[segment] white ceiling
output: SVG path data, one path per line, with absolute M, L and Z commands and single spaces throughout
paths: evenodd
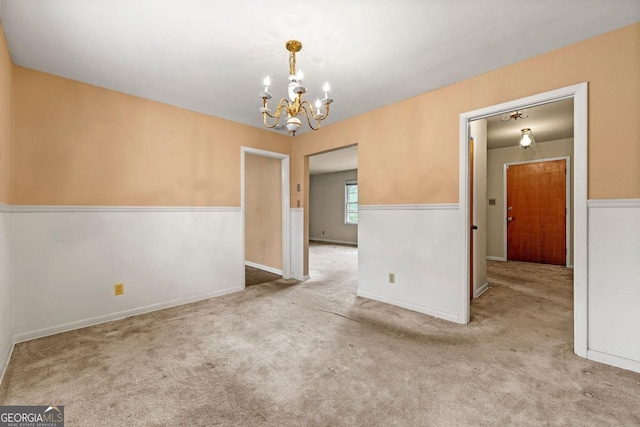
M 332 96 L 335 100 L 328 123 L 339 121 L 614 29 L 640 21 L 640 0 L 456 0 L 379 0 L 359 1 L 327 0 L 320 2 L 244 0 L 222 2 L 201 0 L 3 0 L 1 18 L 14 64 L 258 127 L 262 126 L 259 111 L 263 77 L 271 76 L 274 98 L 285 96 L 288 68 L 285 42 L 293 37 L 303 42 L 303 48 L 298 57 L 298 65 L 305 73 L 309 99 L 318 97 L 324 80 L 332 83 Z
M 354 146 L 310 156 L 309 161 L 309 171 L 311 175 L 337 172 L 358 169 L 358 157 L 357 159 L 358 150 L 357 146 Z
M 511 119 L 507 121 L 501 121 L 502 115 L 493 116 L 487 119 L 487 149 L 493 149 L 519 145 L 522 128 L 530 128 L 537 143 L 568 138 L 573 138 L 573 126 L 574 122 L 573 105 L 573 99 L 571 98 L 526 109 L 528 117 L 519 119 Z

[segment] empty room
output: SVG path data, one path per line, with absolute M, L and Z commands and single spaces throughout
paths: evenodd
M 503 1 L 342 1 L 273 3 L 251 0 L 228 3 L 187 0 L 2 0 L 0 4 L 0 426 L 40 420 L 48 426 L 369 425 L 640 425 L 640 139 L 635 124 L 640 114 L 640 3 L 634 0 Z

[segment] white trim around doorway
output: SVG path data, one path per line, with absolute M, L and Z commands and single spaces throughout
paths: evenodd
M 469 214 L 469 151 L 468 142 L 470 135 L 468 122 L 519 109 L 529 108 L 567 98 L 574 98 L 574 148 L 573 153 L 574 175 L 573 185 L 574 207 L 574 246 L 574 352 L 581 357 L 587 357 L 588 341 L 588 312 L 587 308 L 588 296 L 587 244 L 588 240 L 587 205 L 588 111 L 588 84 L 585 82 L 570 86 L 460 114 L 459 167 L 459 187 L 460 213 L 459 222 L 465 237 L 464 254 L 460 254 L 467 259 L 463 266 L 460 297 L 460 312 L 465 324 L 470 321 L 469 274 L 470 241 L 468 231 L 471 225 Z
M 242 273 L 242 284 L 245 288 L 245 276 L 244 272 L 245 266 L 245 160 L 246 154 L 250 154 L 273 158 L 281 160 L 282 210 L 282 275 L 284 279 L 291 279 L 291 249 L 290 188 L 289 155 L 253 148 L 242 146 L 241 149 L 241 216 L 242 220 L 241 233 L 241 255 L 240 266 Z

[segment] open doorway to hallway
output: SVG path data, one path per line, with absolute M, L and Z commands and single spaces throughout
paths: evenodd
M 470 201 L 472 220 L 477 229 L 473 230 L 472 273 L 472 296 L 476 298 L 488 290 L 481 299 L 471 302 L 471 315 L 477 305 L 491 304 L 493 308 L 487 311 L 496 315 L 517 316 L 518 304 L 538 304 L 541 316 L 546 313 L 565 324 L 566 342 L 573 345 L 573 270 L 573 222 L 572 161 L 574 154 L 574 99 L 568 98 L 470 121 L 473 148 L 470 152 L 472 191 Z M 534 136 L 535 146 L 522 147 L 521 141 L 524 129 L 530 129 Z
M 358 180 L 357 145 L 341 149 L 310 156 L 309 161 L 309 271 L 311 278 L 328 278 L 339 272 L 335 277 L 352 277 L 354 293 L 357 289 L 357 254 L 358 232 Z M 345 259 L 345 263 L 337 262 L 324 262 L 330 258 L 337 260 Z

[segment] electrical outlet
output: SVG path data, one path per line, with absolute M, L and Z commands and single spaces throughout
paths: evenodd
M 395 284 L 395 273 L 389 273 L 389 275 L 388 280 L 390 284 Z
M 124 285 L 123 283 L 119 283 L 114 285 L 114 293 L 116 296 L 125 294 L 124 293 Z

